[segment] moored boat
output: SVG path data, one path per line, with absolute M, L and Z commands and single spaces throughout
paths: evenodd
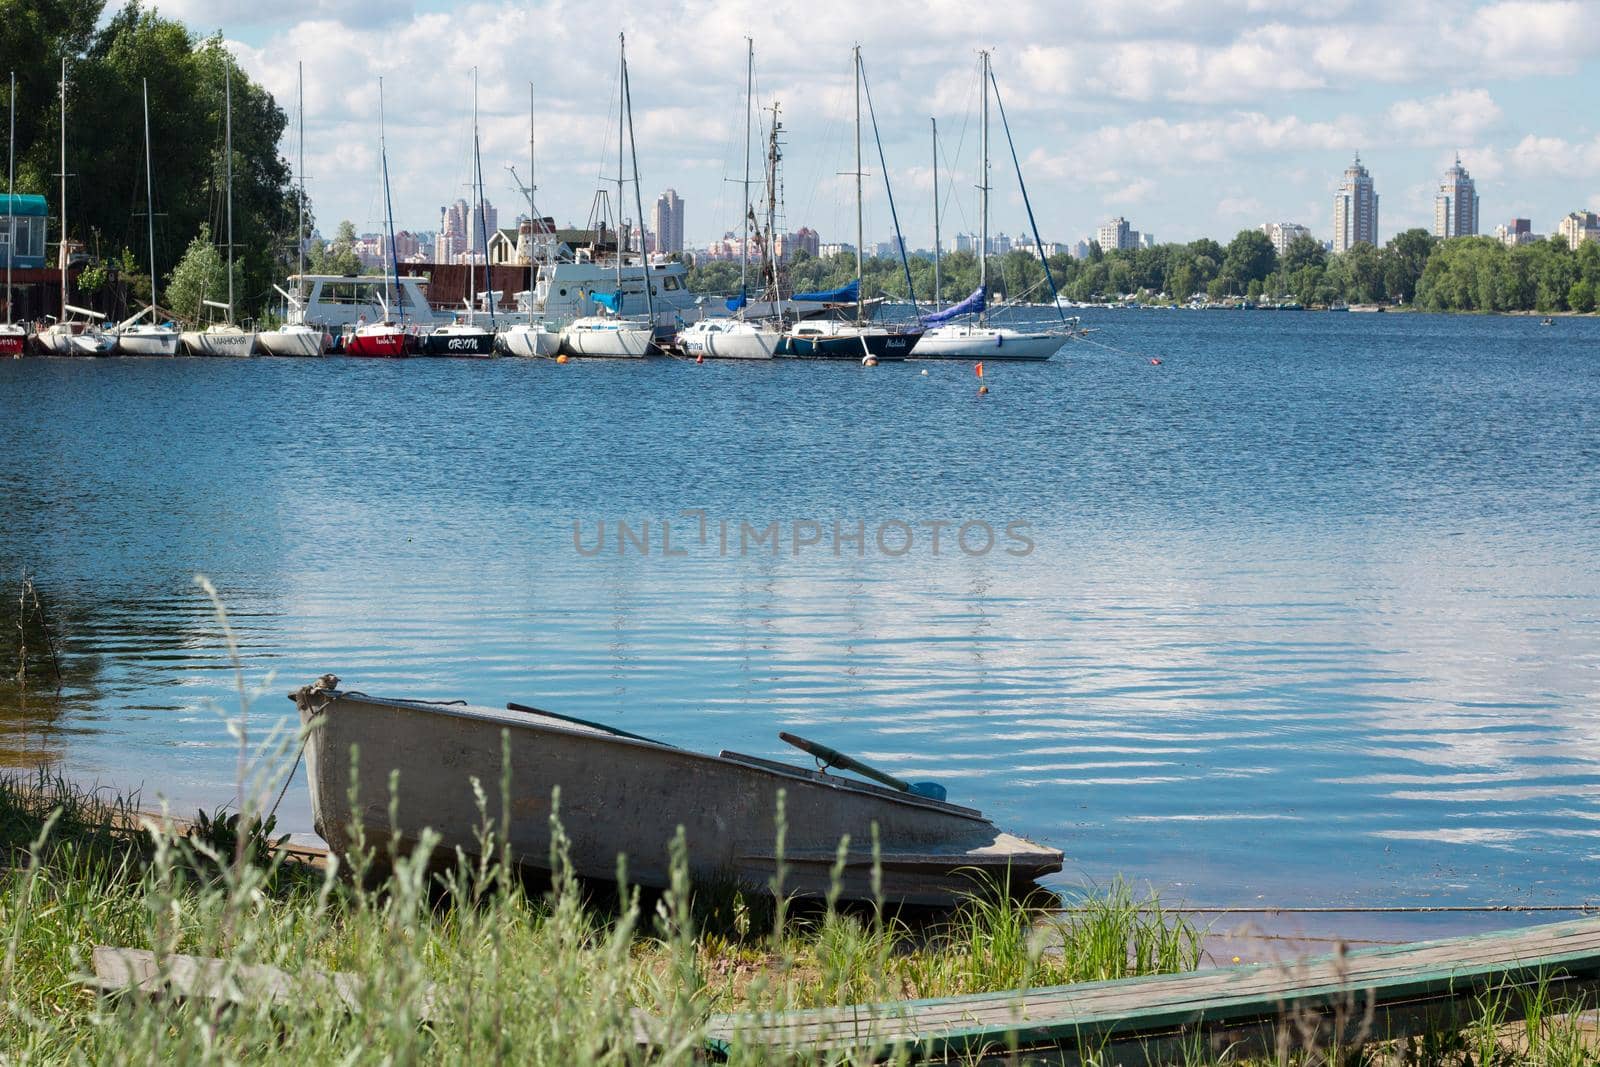
M 29 335 L 25 327 L 20 323 L 0 323 L 0 357 L 21 357 L 25 352 Z
M 491 357 L 496 354 L 495 335 L 489 330 L 469 322 L 457 322 L 439 326 L 422 337 L 421 355 L 440 357 Z
M 575 319 L 562 328 L 559 335 L 559 351 L 570 356 L 580 356 L 614 358 L 642 358 L 648 354 L 653 344 L 654 332 L 647 322 L 606 316 L 586 316 Z
M 700 880 L 733 878 L 749 887 L 766 887 L 780 861 L 785 870 L 783 892 L 813 898 L 828 894 L 842 837 L 850 837 L 839 888 L 845 899 L 873 899 L 874 837 L 884 902 L 948 907 L 981 887 L 986 878 L 1021 886 L 1062 868 L 1063 853 L 1001 831 L 978 811 L 934 798 L 943 791 L 922 785 L 894 788 L 728 751 L 712 756 L 550 713 L 380 698 L 338 689 L 338 678 L 326 676 L 292 695 L 306 730 L 305 758 L 315 827 L 336 853 L 350 849 L 358 826 L 371 841 L 397 836 L 403 851 L 415 845 L 425 829 L 439 835 L 437 855 L 474 854 L 480 843 L 479 783 L 500 781 L 503 766 L 509 769 L 513 816 L 506 831 L 513 862 L 535 869 L 550 868 L 551 815 L 560 817 L 577 875 L 602 880 L 614 879 L 623 854 L 630 883 L 659 887 L 669 884 L 671 841 L 682 826 L 691 876 Z M 781 792 L 786 831 L 780 851 L 776 831 Z M 794 739 L 814 754 L 838 757 L 838 753 Z M 828 762 L 863 772 L 872 771 L 842 757 Z M 363 786 L 352 799 L 352 773 Z
M 258 333 L 227 323 L 219 323 L 208 326 L 202 330 L 183 331 L 181 336 L 183 345 L 190 355 L 213 357 L 248 357 L 254 353 Z
M 922 334 L 920 330 L 902 330 L 866 323 L 821 319 L 801 321 L 785 333 L 778 354 L 799 358 L 839 359 L 891 361 L 908 359 Z
M 149 129 L 148 87 L 146 81 L 142 86 L 142 97 L 146 164 L 147 224 L 151 294 L 148 306 L 117 326 L 114 331 L 116 350 L 123 355 L 171 357 L 177 354 L 181 338 L 178 328 L 169 321 L 157 321 L 159 316 L 155 254 L 153 198 L 153 165 Z
M 134 356 L 153 356 L 170 357 L 178 354 L 181 333 L 170 323 L 128 323 L 118 327 L 115 332 L 115 348 L 120 354 Z
M 226 205 L 226 267 L 228 283 L 226 303 L 202 299 L 202 304 L 225 311 L 225 321 L 207 326 L 203 329 L 183 331 L 182 344 L 194 356 L 248 357 L 254 353 L 257 331 L 243 329 L 235 323 L 233 212 L 233 160 L 231 130 L 231 64 L 224 68 L 225 137 L 224 142 Z
M 314 357 L 324 355 L 332 344 L 331 334 L 323 327 L 307 325 L 303 323 L 288 323 L 276 329 L 261 331 L 257 337 L 257 345 L 265 355 L 284 357 Z
M 403 328 L 391 322 L 360 325 L 344 339 L 343 350 L 345 355 L 356 357 L 396 358 L 406 356 L 410 347 L 408 334 Z
M 557 355 L 560 347 L 560 332 L 539 321 L 515 323 L 503 328 L 497 335 L 497 344 L 500 350 L 511 356 L 539 358 L 549 358 Z
M 678 342 L 686 354 L 700 357 L 738 359 L 772 359 L 785 337 L 780 328 L 746 320 L 720 316 L 703 318 L 689 325 L 678 332 Z

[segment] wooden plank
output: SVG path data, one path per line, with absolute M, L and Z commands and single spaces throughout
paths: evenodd
M 1404 1005 L 1425 1005 L 1424 1016 L 1469 994 L 1506 983 L 1527 984 L 1556 972 L 1583 981 L 1600 980 L 1600 919 L 1591 919 L 1404 946 L 1387 946 L 1291 964 L 1257 964 L 1249 967 L 947 998 L 778 1013 L 712 1017 L 707 1028 L 713 1046 L 725 1050 L 735 1043 L 815 1052 L 916 1047 L 926 1054 L 979 1052 L 987 1048 L 1071 1044 L 1095 1049 L 1123 1041 L 1228 1028 L 1260 1028 L 1292 1009 L 1325 1014 L 1333 1005 L 1354 999 L 1395 1020 L 1408 1016 Z
M 313 968 L 294 975 L 265 964 L 232 964 L 221 959 L 178 954 L 157 954 L 147 950 L 97 946 L 93 950 L 95 978 L 91 983 L 107 993 L 135 992 L 147 995 L 211 1001 L 226 1004 L 269 1003 L 276 1006 L 316 1009 L 335 1001 L 345 1012 L 357 1013 L 365 981 L 358 976 L 343 972 L 328 972 Z M 431 1015 L 435 993 L 431 985 L 425 988 L 420 1001 L 419 1022 L 426 1022 Z

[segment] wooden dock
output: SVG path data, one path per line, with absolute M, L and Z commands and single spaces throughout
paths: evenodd
M 1546 993 L 1558 998 L 1600 984 L 1600 919 L 1592 918 L 1502 932 L 1330 955 L 1304 960 L 989 994 L 765 1014 L 713 1016 L 708 1023 L 708 1053 L 718 1058 L 738 1047 L 806 1060 L 849 1054 L 870 1059 L 908 1052 L 913 1061 L 1002 1056 L 1033 1050 L 1046 1055 L 1023 1062 L 1125 1064 L 1180 1063 L 1195 1052 L 1271 1052 L 1285 1036 L 1294 1049 L 1312 1040 L 1375 1041 L 1461 1025 L 1479 1012 L 1477 998 L 1490 989 L 1504 991 L 1507 1019 L 1520 1018 L 1524 991 L 1547 982 Z

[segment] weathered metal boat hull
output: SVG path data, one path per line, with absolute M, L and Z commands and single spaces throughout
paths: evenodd
M 497 795 L 503 757 L 509 759 L 512 803 L 509 833 L 512 854 L 526 867 L 549 868 L 551 814 L 559 814 L 575 871 L 586 878 L 613 879 L 622 853 L 630 883 L 664 887 L 670 876 L 669 847 L 678 826 L 685 831 L 691 876 L 701 879 L 733 877 L 753 886 L 766 886 L 778 862 L 775 831 L 780 792 L 785 796 L 784 892 L 811 897 L 826 896 L 841 837 L 850 837 L 842 890 L 846 899 L 872 899 L 873 827 L 877 826 L 884 901 L 946 907 L 979 888 L 984 874 L 1019 886 L 1061 868 L 1062 854 L 998 831 L 980 812 L 855 781 L 731 753 L 712 756 L 543 717 L 484 708 L 379 699 L 359 694 L 307 689 L 296 695 L 302 720 L 310 725 L 305 755 L 316 829 L 336 852 L 351 847 L 353 826 L 363 827 L 369 840 L 388 840 L 391 830 L 389 780 L 395 774 L 395 830 L 409 846 L 425 827 L 439 833 L 442 854 L 474 853 L 480 822 L 473 780 L 491 797 Z M 358 764 L 359 796 L 351 804 L 352 760 Z

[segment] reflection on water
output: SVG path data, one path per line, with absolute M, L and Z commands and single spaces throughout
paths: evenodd
M 1067 850 L 1067 880 L 1124 873 L 1194 902 L 1567 902 L 1586 893 L 1599 847 L 1596 693 L 1600 686 L 1599 480 L 1600 323 L 1421 317 L 1154 313 L 1102 314 L 1100 339 L 1164 364 L 1086 346 L 1047 366 L 991 368 L 981 402 L 968 366 L 768 366 L 316 361 L 24 361 L 0 365 L 1 574 L 35 573 L 59 620 L 67 675 L 58 702 L 0 689 L 0 762 L 55 760 L 70 773 L 164 795 L 187 808 L 230 798 L 235 756 L 219 709 L 233 705 L 227 652 L 191 575 L 207 572 L 224 594 L 253 680 L 276 679 L 253 711 L 262 725 L 291 711 L 278 694 L 328 670 L 367 692 L 536 704 L 686 744 L 786 757 L 775 733 L 793 728 L 915 779 L 936 779 L 1007 826 Z M 578 556 L 572 522 L 674 520 L 688 507 L 738 522 L 1031 521 L 1030 556 L 807 551 Z M 308 828 L 307 798 L 291 789 L 279 823 Z

